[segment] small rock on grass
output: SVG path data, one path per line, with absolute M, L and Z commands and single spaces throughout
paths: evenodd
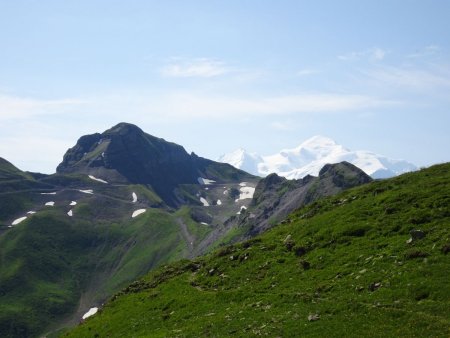
M 425 233 L 421 230 L 414 229 L 410 231 L 411 238 L 405 242 L 409 244 L 420 239 L 423 239 L 425 237 Z
M 308 321 L 313 322 L 311 321 L 316 321 L 320 319 L 320 315 L 318 314 L 311 314 L 309 315 L 308 316 Z

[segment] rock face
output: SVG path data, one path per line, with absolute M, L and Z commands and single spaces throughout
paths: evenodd
M 205 177 L 219 182 L 229 179 L 243 180 L 247 177 L 254 177 L 229 165 L 215 162 L 199 157 L 194 154 L 188 154 L 182 146 L 164 140 L 145 133 L 135 125 L 125 123 L 121 123 L 101 134 L 98 133 L 81 137 L 75 146 L 68 150 L 64 156 L 63 161 L 57 168 L 57 173 L 80 173 L 89 174 L 112 183 L 129 183 L 150 185 L 163 200 L 170 205 L 176 205 L 177 201 L 174 191 L 180 184 L 198 184 L 198 177 Z
M 285 218 L 288 214 L 297 209 L 322 197 L 334 195 L 343 190 L 370 182 L 372 179 L 360 169 L 346 161 L 338 164 L 328 164 L 324 166 L 320 172 L 318 177 L 308 176 L 298 180 L 288 180 L 275 174 L 272 174 L 261 180 L 256 187 L 254 197 L 247 217 L 240 221 L 251 225 L 250 236 L 263 232 Z

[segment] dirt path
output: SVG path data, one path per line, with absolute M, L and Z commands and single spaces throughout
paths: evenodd
M 193 258 L 194 254 L 194 243 L 196 239 L 193 235 L 189 233 L 187 226 L 181 218 L 177 218 L 177 223 L 179 224 L 181 231 L 183 237 L 186 243 L 188 250 L 188 257 L 186 258 Z
M 212 231 L 199 243 L 195 249 L 194 256 L 199 256 L 205 254 L 211 245 L 224 235 L 231 229 L 233 225 L 231 223 L 229 224 L 224 224 L 221 226 L 216 228 Z

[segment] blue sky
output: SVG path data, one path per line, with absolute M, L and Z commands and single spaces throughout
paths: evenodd
M 421 166 L 450 160 L 450 2 L 445 0 L 413 1 L 267 1 L 263 0 L 181 1 L 46 1 L 0 0 L 0 155 L 25 170 L 52 173 L 67 149 L 82 135 L 102 131 L 121 121 L 135 123 L 149 133 L 183 145 L 187 150 L 212 159 L 240 147 L 266 155 L 295 146 L 317 133 L 329 137 L 353 150 L 370 150 L 394 158 L 403 158 Z

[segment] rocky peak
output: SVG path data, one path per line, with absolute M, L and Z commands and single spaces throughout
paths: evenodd
M 169 204 L 175 204 L 174 190 L 181 184 L 198 184 L 198 177 L 203 177 L 217 181 L 227 177 L 242 176 L 243 172 L 226 164 L 221 164 L 199 157 L 194 154 L 189 155 L 182 146 L 151 135 L 147 134 L 138 127 L 128 123 L 120 123 L 100 134 L 94 134 L 81 137 L 75 146 L 69 149 L 64 156 L 63 162 L 57 167 L 57 172 L 64 173 L 80 173 L 93 175 L 111 183 L 129 183 L 150 185 L 160 197 Z M 214 166 L 214 170 L 207 169 Z

